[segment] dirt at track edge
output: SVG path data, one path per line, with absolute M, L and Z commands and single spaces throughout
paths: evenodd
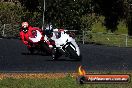
M 17 79 L 24 78 L 28 78 L 32 79 L 37 78 L 47 78 L 52 79 L 59 78 L 63 78 L 67 76 L 76 77 L 77 77 L 78 74 L 76 73 L 0 73 L 0 80 L 8 78 L 13 78 Z

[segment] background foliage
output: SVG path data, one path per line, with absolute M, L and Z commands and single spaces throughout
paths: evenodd
M 131 7 L 132 0 L 108 0 L 110 1 L 104 0 L 45 0 L 45 25 L 46 24 L 50 23 L 54 25 L 54 27 L 64 28 L 74 30 L 92 30 L 93 26 L 98 23 L 96 22 L 101 22 L 102 25 L 105 30 L 112 32 L 117 32 L 119 28 L 120 23 L 122 23 L 128 27 L 128 34 L 131 35 L 132 35 L 132 26 L 131 28 L 132 20 Z M 31 25 L 35 26 L 42 27 L 43 9 L 43 2 L 44 0 L 14 0 L 10 1 L 6 0 L 2 0 L 0 3 L 0 24 L 19 24 L 23 21 L 28 21 Z M 100 16 L 105 18 L 101 21 L 99 21 Z

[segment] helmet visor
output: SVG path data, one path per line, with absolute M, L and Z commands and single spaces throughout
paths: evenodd
M 22 28 L 23 33 L 24 32 L 27 32 L 28 30 L 28 28 L 26 27 L 24 28 Z

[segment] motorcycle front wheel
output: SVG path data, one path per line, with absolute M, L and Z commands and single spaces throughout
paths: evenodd
M 78 56 L 75 50 L 74 50 L 70 45 L 66 47 L 66 52 L 70 55 L 68 56 L 72 59 L 79 60 L 80 61 L 82 57 L 80 56 L 82 55 Z

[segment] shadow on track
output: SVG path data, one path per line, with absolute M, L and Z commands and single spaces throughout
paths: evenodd
M 68 58 L 64 59 L 65 58 L 61 59 L 60 57 L 60 59 L 52 60 L 46 60 L 44 61 L 49 61 L 50 62 L 54 61 L 57 62 L 55 61 L 60 62 L 68 62 L 66 61 L 71 62 L 81 62 L 81 60 L 69 59 Z
M 51 56 L 45 53 L 36 53 L 32 54 L 30 53 L 22 52 L 21 54 L 26 56 L 27 55 L 31 56 L 29 55 L 33 56 L 35 55 L 46 56 Z
M 25 56 L 49 56 L 49 59 L 48 59 L 44 61 L 51 62 L 81 62 L 83 60 L 71 59 L 67 57 L 62 56 L 59 58 L 55 60 L 52 59 L 51 55 L 48 55 L 44 53 L 36 53 L 32 54 L 28 52 L 29 53 L 25 52 L 20 53 Z

